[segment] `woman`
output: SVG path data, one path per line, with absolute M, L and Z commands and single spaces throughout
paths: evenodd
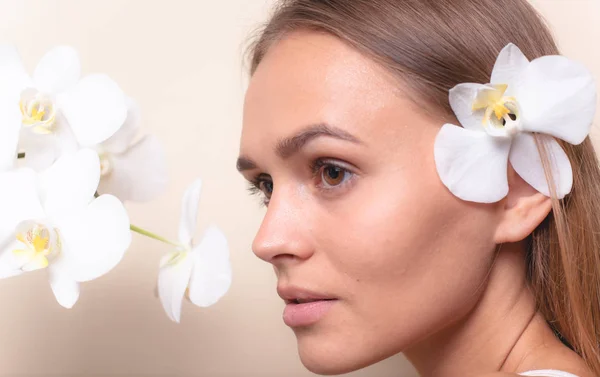
M 246 98 L 238 168 L 269 207 L 252 247 L 256 255 L 274 266 L 278 279 L 278 293 L 286 303 L 283 318 L 296 334 L 301 360 L 308 369 L 319 374 L 338 374 L 356 370 L 402 351 L 422 376 L 476 376 L 520 373 L 541 376 L 576 375 L 582 377 L 600 376 L 600 200 L 600 171 L 588 134 L 595 107 L 595 88 L 583 66 L 558 56 L 557 46 L 540 17 L 525 0 L 283 0 L 251 49 L 251 79 Z

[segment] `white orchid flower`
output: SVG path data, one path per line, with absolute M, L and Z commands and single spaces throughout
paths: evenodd
M 100 176 L 100 164 L 96 151 L 84 148 L 74 154 L 61 157 L 48 170 L 38 174 L 28 167 L 0 173 L 0 244 L 0 278 L 19 275 L 24 272 L 47 268 L 51 287 L 59 304 L 66 308 L 71 308 L 79 298 L 79 283 L 95 279 L 105 274 L 118 264 L 130 244 L 131 236 L 129 218 L 121 202 L 113 196 L 104 195 L 94 199 Z
M 450 92 L 450 104 L 463 128 L 450 124 L 445 124 L 436 137 L 434 151 L 437 170 L 443 183 L 456 196 L 467 201 L 490 203 L 499 201 L 508 194 L 507 170 L 509 161 L 515 170 L 527 183 L 546 196 L 550 196 L 550 190 L 533 134 L 535 133 L 548 153 L 557 198 L 561 199 L 571 191 L 573 178 L 572 168 L 569 159 L 555 138 L 576 145 L 582 143 L 589 133 L 596 109 L 596 90 L 594 80 L 590 72 L 583 66 L 562 56 L 545 56 L 529 62 L 522 52 L 514 44 L 509 44 L 501 52 L 495 64 L 491 78 L 491 83 L 486 85 L 470 83 L 457 85 Z
M 201 241 L 193 247 L 192 236 L 196 226 L 201 187 L 201 180 L 196 180 L 185 192 L 182 202 L 182 213 L 179 231 L 180 248 L 168 254 L 161 259 L 158 280 L 158 293 L 163 307 L 170 319 L 176 322 L 180 322 L 181 309 L 183 298 L 187 291 L 189 300 L 196 305 L 202 307 L 207 307 L 216 303 L 228 290 L 231 284 L 232 275 L 227 242 L 222 232 L 215 227 L 208 228 Z
M 101 166 L 101 178 L 98 192 L 102 194 L 111 194 L 123 201 L 135 201 L 139 202 L 151 200 L 162 192 L 166 188 L 167 180 L 167 165 L 164 150 L 157 138 L 152 135 L 146 135 L 134 143 L 134 140 L 140 128 L 140 111 L 136 103 L 131 99 L 127 97 L 128 109 L 128 114 L 124 124 L 112 137 L 95 147 L 100 156 Z
M 60 46 L 49 51 L 41 60 L 34 71 L 33 78 L 28 75 L 15 48 L 5 45 L 0 47 L 0 99 L 7 102 L 7 106 L 13 106 L 20 111 L 21 115 L 18 120 L 14 119 L 12 108 L 9 115 L 0 112 L 0 124 L 12 127 L 14 121 L 23 126 L 20 147 L 26 154 L 26 164 L 39 170 L 46 168 L 61 154 L 76 151 L 78 147 L 91 147 L 104 141 L 110 137 L 122 126 L 127 114 L 127 109 L 124 94 L 116 83 L 104 74 L 92 74 L 80 79 L 80 64 L 77 52 L 70 47 Z

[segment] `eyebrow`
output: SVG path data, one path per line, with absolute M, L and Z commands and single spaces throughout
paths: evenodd
M 320 137 L 328 137 L 351 142 L 357 144 L 363 144 L 360 140 L 346 131 L 336 127 L 324 123 L 320 123 L 308 127 L 300 131 L 296 135 L 279 140 L 275 147 L 275 152 L 281 159 L 287 159 L 295 154 L 311 141 Z M 243 156 L 239 156 L 236 166 L 238 171 L 242 172 L 248 170 L 254 169 L 258 166 L 253 160 Z

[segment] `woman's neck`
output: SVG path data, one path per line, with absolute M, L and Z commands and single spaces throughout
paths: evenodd
M 487 374 L 494 371 L 513 372 L 521 372 L 527 370 L 532 356 L 540 346 L 561 347 L 566 348 L 558 341 L 541 315 L 536 312 L 535 299 L 527 284 L 526 277 L 525 249 L 523 244 L 505 244 L 498 253 L 483 292 L 477 304 L 466 317 L 424 340 L 404 353 L 422 377 L 437 377 L 474 376 Z

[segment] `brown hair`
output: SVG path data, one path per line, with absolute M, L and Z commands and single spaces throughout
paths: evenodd
M 302 29 L 330 33 L 376 61 L 391 72 L 419 96 L 415 101 L 435 107 L 442 116 L 454 118 L 448 99 L 448 91 L 457 84 L 466 82 L 487 83 L 498 53 L 510 42 L 516 44 L 530 60 L 546 55 L 554 55 L 559 53 L 550 31 L 541 17 L 526 0 L 281 0 L 272 17 L 259 34 L 250 51 L 251 64 L 250 71 L 254 72 L 271 45 L 291 31 Z M 539 309 L 562 342 L 580 354 L 595 374 L 600 375 L 600 170 L 591 141 L 587 138 L 582 144 L 576 146 L 560 142 L 572 162 L 574 179 L 572 192 L 562 200 L 553 199 L 553 211 L 528 239 L 528 275 Z

